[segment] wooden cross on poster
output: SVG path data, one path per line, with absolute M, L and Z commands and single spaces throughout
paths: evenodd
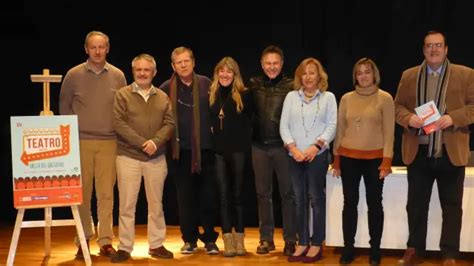
M 46 115 L 44 116 L 54 115 L 54 114 L 50 109 L 50 84 L 51 82 L 55 83 L 59 83 L 62 79 L 62 75 L 50 75 L 49 73 L 49 69 L 43 69 L 43 74 L 34 74 L 30 75 L 32 82 L 42 82 L 43 84 L 43 109 L 40 113 L 40 115 Z

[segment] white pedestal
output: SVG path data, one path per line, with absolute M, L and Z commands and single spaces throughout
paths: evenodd
M 406 168 L 402 167 L 392 167 L 393 173 L 387 177 L 384 184 L 383 199 L 383 203 L 385 216 L 384 223 L 384 229 L 381 244 L 381 248 L 396 249 L 405 249 L 408 238 L 408 226 L 406 209 L 407 195 L 407 187 Z M 328 170 L 326 190 L 327 195 L 326 204 L 327 215 L 326 220 L 326 245 L 331 246 L 343 246 L 342 219 L 343 197 L 341 180 L 332 177 L 332 173 Z M 465 252 L 474 252 L 474 168 L 470 167 L 466 169 L 466 176 L 464 184 L 463 205 L 463 217 L 461 234 L 460 251 Z M 441 231 L 441 225 L 442 219 L 437 187 L 435 182 L 430 203 L 430 208 L 428 220 L 428 232 L 426 246 L 427 250 L 439 250 L 439 242 Z M 358 208 L 358 222 L 355 243 L 355 247 L 370 247 L 369 242 L 367 211 L 364 182 L 361 179 L 360 190 L 360 198 Z

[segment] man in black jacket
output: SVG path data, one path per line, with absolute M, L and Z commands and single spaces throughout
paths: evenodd
M 274 223 L 272 197 L 273 187 L 273 173 L 276 172 L 282 204 L 283 234 L 285 245 L 283 253 L 287 257 L 295 251 L 296 235 L 294 224 L 295 210 L 294 194 L 288 172 L 288 156 L 279 133 L 279 124 L 283 103 L 287 93 L 293 90 L 293 79 L 285 76 L 281 72 L 284 60 L 283 51 L 277 46 L 268 46 L 263 51 L 261 57 L 261 65 L 265 75 L 251 78 L 249 86 L 252 92 L 255 105 L 253 135 L 252 156 L 258 204 L 259 218 L 260 243 L 257 249 L 257 254 L 266 254 L 275 249 L 274 241 Z

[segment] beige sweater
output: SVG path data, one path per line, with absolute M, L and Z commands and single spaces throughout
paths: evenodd
M 113 127 L 113 106 L 115 94 L 118 90 L 126 85 L 126 80 L 123 72 L 113 65 L 106 63 L 103 70 L 98 75 L 93 71 L 89 65 L 88 61 L 85 63 L 79 64 L 68 71 L 63 81 L 60 94 L 59 109 L 61 115 L 78 115 L 79 133 L 80 139 L 116 139 L 116 134 Z
M 368 88 L 362 88 L 358 87 L 353 91 L 346 93 L 341 99 L 338 114 L 338 126 L 334 146 L 334 151 L 335 159 L 333 167 L 339 170 L 339 155 L 357 159 L 370 159 L 383 158 L 380 169 L 390 170 L 393 153 L 393 149 L 395 122 L 394 109 L 394 102 L 391 95 L 375 86 Z

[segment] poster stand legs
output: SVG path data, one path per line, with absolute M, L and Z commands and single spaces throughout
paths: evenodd
M 49 257 L 51 253 L 51 226 L 62 226 L 75 225 L 80 242 L 85 262 L 88 266 L 92 264 L 90 255 L 79 214 L 78 210 L 77 205 L 70 205 L 74 220 L 52 220 L 52 207 L 44 207 L 45 217 L 45 221 L 23 221 L 25 210 L 25 208 L 18 208 L 18 211 L 13 234 L 11 241 L 7 262 L 7 266 L 13 266 L 15 256 L 20 234 L 21 228 L 44 227 L 45 231 L 45 257 Z

